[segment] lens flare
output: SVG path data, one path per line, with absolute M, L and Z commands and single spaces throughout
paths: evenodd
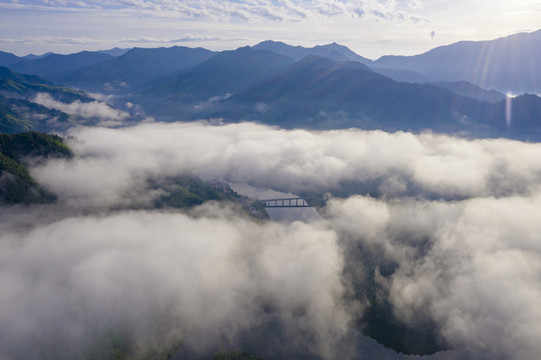
M 512 103 L 513 95 L 509 93 L 507 93 L 506 101 L 505 106 L 505 111 L 506 125 L 508 129 L 511 125 L 512 119 Z

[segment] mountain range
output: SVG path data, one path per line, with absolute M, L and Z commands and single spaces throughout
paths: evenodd
M 221 52 L 187 72 L 145 89 L 134 101 L 143 104 L 153 114 L 172 120 L 180 114 L 186 116 L 197 115 L 197 109 L 204 109 L 234 94 L 244 91 L 265 80 L 272 78 L 296 63 L 293 59 L 273 52 L 246 47 L 235 50 Z M 195 108 L 196 112 L 190 111 Z
M 465 132 L 471 134 L 495 135 L 499 131 L 512 131 L 505 128 L 504 109 L 500 109 L 499 103 L 486 102 L 460 95 L 448 89 L 432 85 L 397 82 L 374 71 L 359 62 L 340 62 L 317 56 L 308 56 L 273 79 L 226 99 L 204 116 L 209 118 L 222 117 L 231 121 L 238 119 L 258 121 L 287 128 L 305 128 L 326 129 L 355 127 L 372 129 L 420 131 L 426 129 L 451 133 Z
M 64 76 L 63 83 L 87 90 L 109 93 L 120 93 L 133 91 L 145 86 L 149 82 L 162 80 L 166 81 L 169 77 L 189 70 L 213 56 L 214 52 L 201 48 L 192 48 L 175 46 L 170 48 L 158 48 L 152 49 L 134 48 L 117 57 L 103 62 L 80 68 Z
M 541 30 L 530 33 L 521 33 L 489 41 L 465 41 L 435 48 L 423 54 L 412 56 L 384 56 L 372 63 L 375 68 L 388 68 L 406 70 L 418 72 L 427 77 L 439 81 L 452 81 L 461 80 L 468 81 L 486 89 L 495 89 L 506 93 L 508 92 L 517 94 L 526 92 L 541 93 Z
M 14 64 L 20 62 L 28 60 L 35 60 L 39 58 L 45 57 L 54 54 L 51 52 L 49 52 L 41 55 L 29 54 L 22 57 L 19 57 L 13 54 L 5 52 L 0 51 L 0 66 L 9 66 Z
M 531 140 L 541 139 L 540 100 L 536 95 L 523 95 L 510 99 L 504 93 L 528 91 L 541 94 L 541 30 L 484 42 L 461 42 L 436 48 L 418 56 L 385 56 L 376 60 L 367 59 L 336 43 L 307 48 L 268 40 L 254 46 L 219 52 L 198 48 L 179 47 L 147 49 L 138 48 L 79 53 L 68 55 L 49 54 L 32 59 L 28 56 L 24 59 L 8 53 L 0 53 L 0 63 L 8 64 L 22 89 L 35 93 L 34 86 L 48 86 L 47 91 L 72 87 L 87 91 L 115 95 L 113 105 L 123 107 L 126 103 L 161 121 L 191 120 L 209 118 L 232 122 L 250 120 L 291 128 L 295 127 L 322 129 L 353 127 L 376 129 L 417 131 L 428 130 L 471 136 L 501 136 Z M 13 92 L 14 85 L 4 81 L 0 93 Z M 17 73 L 38 75 L 40 80 L 23 77 Z M 80 91 L 77 96 L 91 98 Z M 21 100 L 31 101 L 27 93 Z M 65 103 L 73 102 L 63 94 Z M 55 87 L 52 82 L 65 85 Z
M 372 61 L 355 53 L 346 47 L 335 43 L 324 45 L 315 46 L 310 48 L 299 46 L 293 46 L 280 42 L 268 40 L 253 46 L 254 49 L 270 51 L 281 55 L 289 57 L 297 61 L 301 60 L 307 56 L 312 55 L 324 57 L 334 60 L 341 61 L 357 61 L 366 64 L 370 64 Z
M 541 115 L 536 106 L 541 100 L 535 96 L 522 96 L 508 100 L 505 95 L 496 91 L 488 91 L 465 81 L 420 84 L 396 81 L 357 61 L 337 61 L 327 57 L 310 55 L 298 61 L 257 47 L 247 47 L 232 51 L 219 53 L 188 72 L 163 83 L 145 89 L 141 95 L 133 98 L 133 102 L 142 104 L 151 114 L 161 120 L 172 121 L 179 118 L 190 120 L 205 118 L 222 119 L 229 122 L 242 121 L 257 121 L 288 128 L 303 128 L 326 129 L 355 127 L 373 129 L 419 131 L 429 129 L 441 132 L 471 136 L 500 136 L 524 139 L 535 139 L 541 136 L 539 124 L 535 119 Z M 511 123 L 506 118 L 506 106 L 512 106 L 514 110 Z
M 51 81 L 61 82 L 66 75 L 77 69 L 106 61 L 114 57 L 110 55 L 96 52 L 83 51 L 75 54 L 66 55 L 52 54 L 32 60 L 26 60 L 9 65 L 10 69 L 16 72 L 26 74 L 34 74 Z

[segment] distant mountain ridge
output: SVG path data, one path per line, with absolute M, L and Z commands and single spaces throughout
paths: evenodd
M 398 81 L 415 82 L 442 82 L 467 81 L 486 90 L 494 89 L 504 93 L 508 92 L 517 94 L 526 92 L 541 93 L 541 30 L 530 33 L 522 33 L 487 41 L 464 41 L 435 48 L 423 54 L 412 56 L 384 56 L 375 61 L 362 57 L 344 46 L 334 43 L 311 47 L 293 46 L 277 41 L 267 40 L 254 45 L 254 49 L 271 51 L 298 61 L 309 55 L 323 56 L 338 61 L 357 61 L 370 66 L 373 70 Z M 135 48 L 130 50 L 117 48 L 95 52 L 85 52 L 87 57 L 114 55 L 116 57 L 121 57 L 133 51 L 145 51 L 147 55 L 133 56 L 133 61 L 141 61 L 141 67 L 133 66 L 127 61 L 95 68 L 90 68 L 95 65 L 115 58 L 99 58 L 86 63 L 81 63 L 81 59 L 75 59 L 75 55 L 82 57 L 82 53 L 67 55 L 32 56 L 33 60 L 18 57 L 12 54 L 0 52 L 0 65 L 8 66 L 16 72 L 36 75 L 60 83 L 67 77 L 67 84 L 95 91 L 112 92 L 127 92 L 126 85 L 131 89 L 130 82 L 135 83 L 136 88 L 147 82 L 158 80 L 159 76 L 151 76 L 149 70 L 153 67 L 165 69 L 161 73 L 186 72 L 199 63 L 190 64 L 188 60 L 185 67 L 171 69 L 169 64 L 160 59 L 163 55 L 158 53 L 173 48 L 139 49 Z M 53 60 L 50 56 L 60 56 L 59 61 L 53 61 L 48 64 L 46 59 Z M 153 52 L 155 57 L 151 60 Z
M 281 42 L 269 40 L 258 43 L 252 47 L 255 49 L 259 49 L 271 51 L 282 55 L 290 57 L 297 61 L 301 60 L 307 56 L 312 55 L 320 56 L 329 58 L 333 60 L 342 61 L 357 61 L 366 64 L 371 64 L 372 61 L 357 54 L 346 47 L 335 42 L 327 45 L 320 45 L 310 48 L 299 46 L 294 46 Z
M 264 80 L 271 78 L 294 64 L 294 60 L 290 58 L 273 52 L 247 47 L 243 47 L 235 50 L 220 52 L 187 72 L 179 75 L 147 89 L 142 93 L 142 97 L 146 99 L 152 98 L 161 100 L 157 101 L 153 110 L 163 115 L 165 111 L 177 114 L 183 111 L 184 103 L 190 104 L 218 100 L 246 90 Z
M 53 52 L 48 52 L 41 55 L 29 54 L 28 54 L 20 58 L 22 60 L 20 61 L 29 60 L 33 60 L 41 58 L 54 54 Z
M 486 42 L 462 42 L 434 49 L 424 54 L 411 57 L 383 57 L 375 61 L 364 58 L 345 47 L 335 43 L 307 48 L 269 40 L 253 46 L 218 52 L 199 48 L 175 47 L 150 49 L 134 48 L 116 57 L 97 52 L 62 55 L 61 61 L 73 60 L 70 68 L 62 69 L 62 82 L 76 88 L 120 96 L 109 97 L 125 109 L 131 108 L 142 117 L 149 115 L 163 121 L 180 121 L 200 119 L 214 119 L 221 122 L 256 121 L 288 128 L 328 129 L 350 127 L 370 129 L 417 131 L 429 130 L 469 136 L 500 136 L 537 141 L 541 139 L 541 99 L 533 95 L 525 95 L 510 99 L 502 92 L 477 85 L 459 76 L 481 74 L 484 85 L 500 83 L 511 89 L 527 85 L 535 88 L 541 77 L 534 76 L 541 65 L 541 30 L 535 33 L 521 34 Z M 29 75 L 11 74 L 1 69 L 12 80 L 5 79 L 1 91 L 21 94 L 21 101 L 31 101 L 27 95 L 41 89 L 64 96 L 78 93 L 71 89 L 57 87 L 41 79 L 31 79 Z M 52 54 L 39 59 L 15 63 L 11 68 L 32 63 L 33 69 L 51 73 L 63 67 L 61 62 L 51 62 Z M 77 56 L 87 57 L 101 56 L 107 59 L 87 66 Z M 3 100 L 3 109 L 13 111 L 19 107 L 13 97 L 7 102 Z M 9 113 L 9 124 L 17 126 L 19 113 Z M 531 55 L 531 59 L 524 60 L 525 55 Z M 470 66 L 475 59 L 477 66 Z M 5 56 L 10 62 L 13 57 Z M 505 77 L 500 76 L 505 69 Z
M 116 47 L 111 49 L 105 50 L 99 50 L 96 52 L 107 54 L 116 57 L 120 56 L 124 54 L 132 48 L 120 48 Z
M 22 58 L 10 53 L 0 51 L 0 66 L 8 66 L 13 64 L 22 60 Z
M 541 93 L 541 30 L 530 33 L 522 33 L 488 41 L 464 41 L 445 46 L 438 47 L 423 54 L 412 56 L 384 56 L 374 62 L 374 66 L 380 68 L 390 68 L 415 71 L 437 81 L 452 81 L 465 80 L 486 89 L 495 89 L 502 92 L 521 93 L 528 92 Z
M 65 55 L 53 54 L 35 59 L 18 62 L 9 66 L 12 71 L 24 74 L 33 74 L 54 82 L 61 83 L 65 76 L 75 70 L 111 59 L 113 58 L 113 56 L 96 52 L 83 51 L 75 54 Z
M 415 130 L 432 127 L 438 122 L 444 120 L 449 121 L 452 117 L 451 105 L 458 95 L 446 89 L 418 84 L 399 83 L 373 71 L 369 67 L 357 62 L 339 62 L 326 58 L 312 55 L 305 58 L 274 79 L 224 101 L 223 115 L 234 118 L 244 114 L 246 118 L 255 120 L 260 119 L 267 123 L 279 125 L 288 128 L 304 127 L 324 129 L 350 127 Z M 440 115 L 443 110 L 445 115 Z
M 500 136 L 541 141 L 541 98 L 534 96 L 520 96 L 510 101 L 513 110 L 512 119 L 508 124 L 506 117 L 507 100 L 493 102 L 481 101 L 435 85 L 398 82 L 375 72 L 358 62 L 338 62 L 324 57 L 308 56 L 273 79 L 224 100 L 200 117 L 221 118 L 229 121 L 250 120 L 287 128 L 331 129 L 355 127 L 365 129 L 379 129 L 389 131 L 420 131 L 427 130 L 475 137 Z M 468 87 L 469 91 L 482 89 Z
M 453 82 L 427 82 L 424 84 L 431 85 L 446 88 L 460 95 L 472 98 L 477 100 L 491 102 L 496 102 L 501 101 L 506 99 L 506 95 L 500 92 L 493 90 L 486 90 L 479 87 L 469 82 L 463 81 L 455 81 Z
M 168 48 L 155 48 L 151 49 L 141 48 L 132 48 L 122 55 L 103 62 L 75 70 L 63 79 L 66 84 L 87 90 L 111 93 L 119 93 L 132 91 L 160 78 L 174 75 L 187 71 L 208 59 L 216 53 L 202 48 L 192 48 L 176 46 Z

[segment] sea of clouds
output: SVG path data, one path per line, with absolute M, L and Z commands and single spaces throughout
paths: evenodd
M 366 298 L 351 299 L 352 279 L 344 276 L 345 269 L 355 267 L 354 275 L 372 272 L 381 294 L 388 300 L 397 319 L 412 326 L 427 322 L 436 325 L 437 333 L 453 350 L 416 358 L 439 359 L 531 359 L 541 352 L 541 310 L 538 305 L 541 298 L 541 190 L 541 145 L 500 139 L 466 140 L 442 135 L 353 130 L 324 131 L 284 130 L 248 123 L 218 126 L 201 123 L 155 123 L 123 128 L 78 128 L 70 131 L 75 158 L 36 163 L 30 170 L 38 182 L 58 194 L 58 204 L 23 207 L 15 206 L 0 208 L 0 359 L 72 358 L 92 355 L 117 335 L 134 349 L 135 359 L 182 345 L 176 358 L 225 350 L 246 349 L 265 359 L 298 357 L 408 359 L 358 334 L 352 326 L 367 308 Z M 370 184 L 373 196 L 362 193 L 340 198 L 330 196 L 321 218 L 306 222 L 257 222 L 228 206 L 211 202 L 187 211 L 141 209 L 161 193 L 149 190 L 148 179 L 163 179 L 181 175 L 189 175 L 293 193 L 316 192 L 323 194 L 346 184 Z M 393 263 L 394 272 L 383 275 L 360 261 L 352 265 L 350 253 L 359 248 L 377 263 Z

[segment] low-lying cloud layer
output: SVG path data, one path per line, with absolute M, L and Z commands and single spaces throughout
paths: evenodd
M 80 118 L 87 119 L 98 119 L 101 126 L 117 126 L 123 123 L 121 122 L 130 116 L 129 114 L 114 108 L 103 102 L 98 101 L 84 102 L 77 100 L 71 103 L 66 103 L 58 101 L 46 93 L 38 93 L 33 101 L 48 108 L 55 109 Z
M 472 348 L 488 352 L 493 359 L 533 359 L 541 352 L 541 347 L 536 340 L 541 333 L 541 314 L 537 305 L 541 296 L 541 247 L 538 234 L 541 230 L 541 193 L 532 197 L 478 198 L 455 202 L 435 202 L 406 199 L 387 202 L 359 196 L 351 197 L 343 201 L 333 200 L 326 210 L 333 228 L 349 247 L 361 246 L 378 263 L 395 263 L 398 269 L 390 276 L 375 276 L 393 307 L 393 313 L 409 325 L 422 324 L 428 321 L 436 323 L 440 335 L 451 345 L 459 349 Z
M 79 216 L 62 219 L 27 230 L 2 232 L 0 239 L 3 248 L 0 286 L 2 292 L 0 316 L 1 346 L 7 358 L 20 353 L 24 359 L 71 358 L 75 355 L 104 347 L 106 339 L 99 339 L 112 331 L 120 333 L 126 341 L 141 342 L 148 346 L 146 352 L 164 351 L 182 342 L 185 346 L 200 350 L 221 344 L 236 343 L 237 334 L 255 327 L 264 320 L 269 306 L 276 318 L 284 318 L 285 332 L 304 332 L 321 336 L 317 342 L 306 341 L 315 353 L 330 353 L 335 336 L 347 331 L 348 314 L 341 305 L 342 284 L 340 280 L 341 259 L 334 232 L 300 223 L 288 225 L 270 224 L 262 226 L 235 216 L 226 209 L 219 209 L 208 206 L 197 210 L 206 216 L 151 212 L 127 212 L 98 216 Z
M 80 128 L 73 131 L 74 160 L 50 160 L 31 169 L 36 179 L 59 195 L 59 203 L 53 206 L 0 209 L 0 264 L 0 358 L 66 358 L 105 348 L 116 336 L 134 345 L 138 356 L 182 346 L 181 351 L 210 354 L 218 350 L 243 348 L 265 358 L 284 358 L 301 354 L 326 358 L 406 358 L 354 335 L 353 322 L 362 318 L 368 299 L 351 299 L 352 289 L 365 274 L 374 278 L 380 295 L 388 301 L 396 318 L 408 325 L 435 323 L 435 333 L 456 350 L 426 357 L 433 359 L 532 359 L 540 352 L 541 314 L 537 305 L 541 296 L 540 206 L 541 145 L 505 140 L 466 140 L 437 135 L 351 130 L 317 132 L 280 130 L 253 124 L 218 126 L 191 124 L 148 124 L 122 129 Z M 148 180 L 180 175 L 193 175 L 208 179 L 218 179 L 286 192 L 369 191 L 378 196 L 358 195 L 330 199 L 319 220 L 309 223 L 257 223 L 220 204 L 206 204 L 187 213 L 147 210 L 125 210 L 136 204 L 150 204 L 156 195 L 148 190 Z M 384 271 L 383 264 L 392 264 L 392 271 Z M 353 257 L 359 248 L 364 259 Z
M 522 195 L 528 196 L 538 191 L 541 178 L 541 145 L 505 140 L 467 140 L 429 134 L 393 133 L 357 130 L 312 132 L 302 130 L 286 131 L 248 123 L 223 126 L 207 126 L 203 124 L 177 123 L 173 124 L 150 124 L 121 129 L 83 128 L 71 132 L 78 140 L 71 145 L 80 156 L 76 161 L 55 161 L 34 170 L 38 180 L 69 200 L 111 205 L 133 200 L 135 193 L 140 193 L 147 177 L 171 176 L 190 174 L 209 180 L 220 179 L 295 193 L 310 191 L 325 192 L 347 182 L 370 183 L 373 191 L 386 196 L 422 195 L 428 197 L 459 199 L 473 197 Z

